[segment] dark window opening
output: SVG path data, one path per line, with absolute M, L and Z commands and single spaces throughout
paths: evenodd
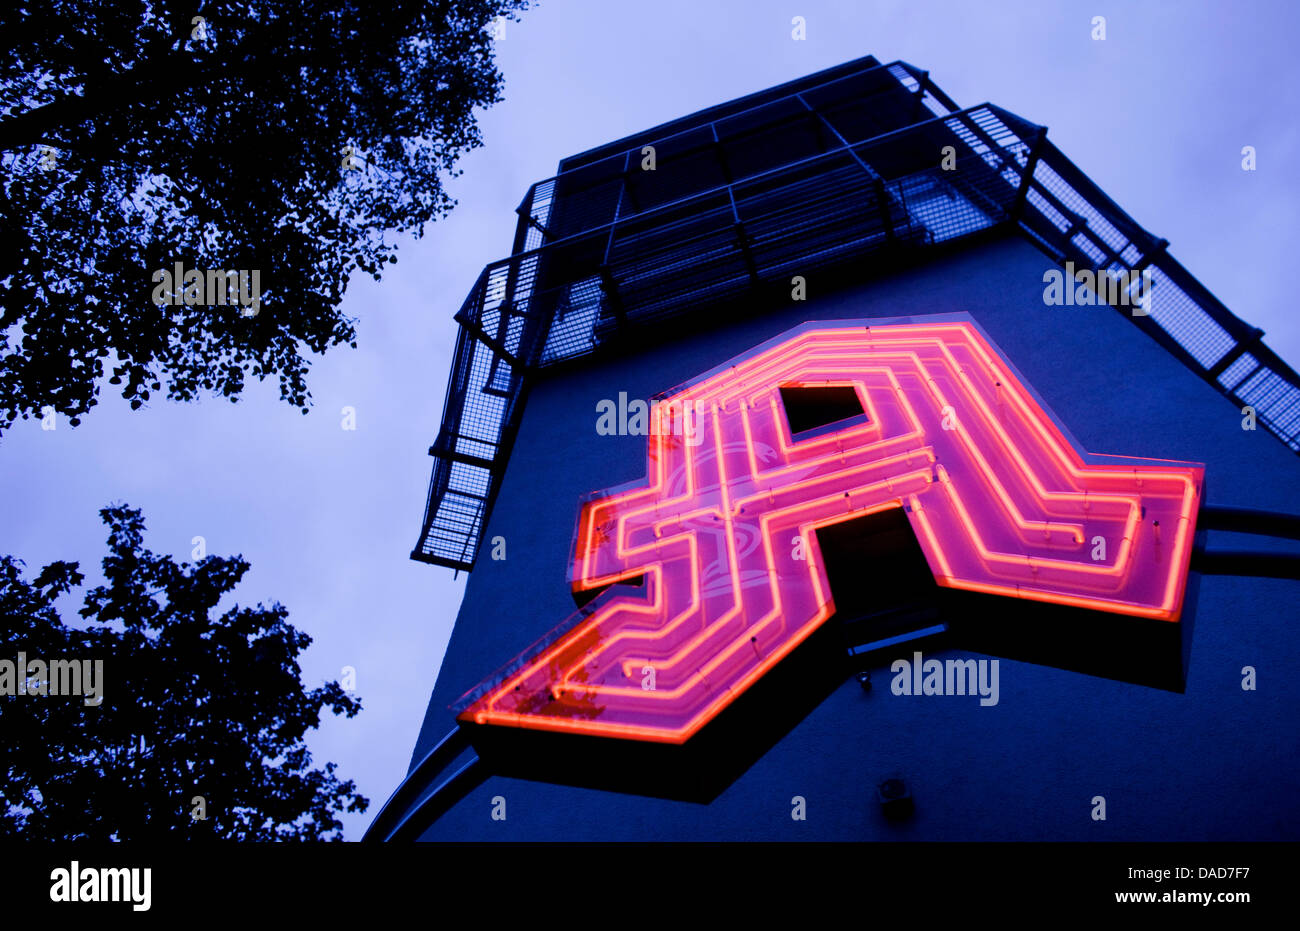
M 846 646 L 852 648 L 912 632 L 940 621 L 939 589 L 903 508 L 897 507 L 817 529 L 816 534 L 836 610 L 835 617 L 844 632 Z
M 850 386 L 804 387 L 782 386 L 779 390 L 793 438 L 802 438 L 800 434 L 814 435 L 828 431 L 830 427 L 840 428 L 867 421 L 866 414 L 855 389 Z

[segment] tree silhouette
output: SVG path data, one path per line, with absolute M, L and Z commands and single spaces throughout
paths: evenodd
M 303 734 L 318 726 L 322 708 L 351 717 L 362 707 L 335 682 L 304 690 L 296 657 L 312 640 L 287 623 L 283 606 L 232 607 L 211 617 L 221 598 L 236 586 L 250 565 L 241 558 L 210 556 L 186 565 L 144 549 L 141 511 L 114 505 L 99 512 L 110 529 L 109 552 L 102 562 L 105 584 L 85 592 L 81 627 L 62 622 L 55 603 L 85 581 L 76 563 L 60 561 L 45 567 L 31 583 L 22 578 L 21 560 L 0 556 L 0 616 L 5 660 L 96 660 L 103 662 L 102 699 L 96 707 L 79 695 L 28 694 L 0 696 L 0 833 L 45 840 L 129 840 L 145 838 L 263 840 L 341 839 L 340 812 L 364 812 L 369 801 L 335 775 L 335 763 L 314 770 Z M 28 689 L 43 691 L 39 668 Z
M 76 423 L 96 402 L 106 364 L 134 409 L 165 389 L 168 399 L 190 400 L 205 392 L 238 400 L 247 377 L 278 377 L 281 398 L 307 412 L 309 355 L 356 339 L 354 321 L 338 311 L 351 272 L 359 269 L 379 280 L 384 263 L 396 262 L 393 234 L 422 229 L 454 206 L 442 183 L 462 155 L 482 143 L 473 110 L 500 100 L 501 82 L 492 54 L 493 22 L 516 18 L 527 0 L 390 0 L 376 4 L 336 0 L 196 0 L 141 3 L 62 0 L 48 4 L 0 4 L 0 314 L 0 430 L 49 406 Z M 160 297 L 157 274 L 178 264 L 186 270 L 257 272 L 261 299 L 249 307 L 205 306 L 212 296 L 176 283 Z

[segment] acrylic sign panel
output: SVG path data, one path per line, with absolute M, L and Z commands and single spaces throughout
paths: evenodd
M 598 599 L 461 701 L 464 721 L 676 743 L 687 740 L 835 612 L 815 529 L 889 508 L 903 508 L 938 585 L 1171 621 L 1179 619 L 1204 469 L 1193 463 L 1088 456 L 1076 450 L 980 331 L 968 322 L 877 325 L 808 324 L 672 392 L 651 411 L 647 480 L 593 494 L 582 505 L 570 576 L 575 591 L 643 577 L 642 592 Z M 836 428 L 791 435 L 781 388 L 852 387 L 866 413 Z

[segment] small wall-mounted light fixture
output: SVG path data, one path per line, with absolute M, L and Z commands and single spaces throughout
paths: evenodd
M 891 820 L 900 820 L 908 817 L 914 812 L 914 805 L 910 790 L 902 778 L 889 778 L 877 785 L 877 794 L 883 813 Z

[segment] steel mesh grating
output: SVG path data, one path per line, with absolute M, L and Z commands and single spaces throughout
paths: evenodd
M 1002 224 L 1013 224 L 1057 260 L 1120 274 L 1150 269 L 1150 321 L 1185 353 L 1187 362 L 1227 394 L 1255 407 L 1261 424 L 1300 451 L 1300 380 L 1147 233 L 1045 139 L 1041 128 L 990 104 L 961 111 L 917 69 L 899 62 L 883 67 L 868 59 L 863 71 L 655 139 L 660 166 L 675 165 L 675 172 L 650 176 L 639 169 L 640 147 L 592 159 L 532 187 L 521 206 L 514 255 L 487 266 L 456 317 L 461 322 L 421 535 L 413 557 L 458 569 L 471 568 L 520 414 L 519 403 L 527 372 L 594 353 L 627 332 L 690 316 L 699 321 L 758 287 L 787 282 L 792 274 L 872 261 L 887 250 L 921 250 Z M 946 144 L 956 149 L 956 170 L 942 170 L 938 156 Z

